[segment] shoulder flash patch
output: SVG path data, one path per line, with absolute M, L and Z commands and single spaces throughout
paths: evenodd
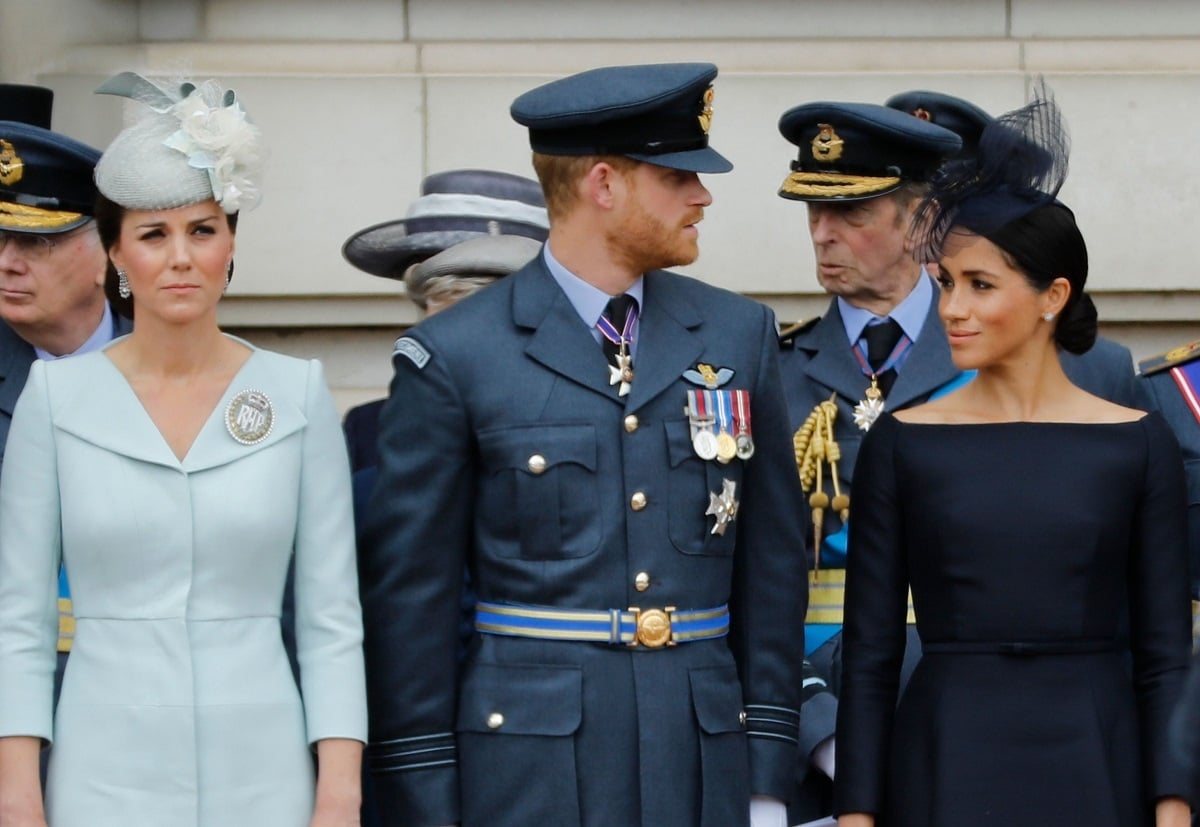
M 789 345 L 794 338 L 801 333 L 805 333 L 812 329 L 820 320 L 820 315 L 812 318 L 795 323 L 782 328 L 778 335 L 779 342 L 781 346 Z
M 430 353 L 415 339 L 405 336 L 396 340 L 393 351 L 393 358 L 398 355 L 402 355 L 409 359 L 418 369 L 423 369 L 430 358 Z
M 1174 348 L 1165 352 L 1141 361 L 1138 366 L 1140 375 L 1150 375 L 1191 361 L 1200 356 L 1200 339 L 1188 344 Z

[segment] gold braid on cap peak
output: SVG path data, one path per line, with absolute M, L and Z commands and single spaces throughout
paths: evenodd
M 793 436 L 794 455 L 803 490 L 809 496 L 814 532 L 814 579 L 819 571 L 824 512 L 831 504 L 844 523 L 849 517 L 850 497 L 841 492 L 837 464 L 841 457 L 840 447 L 834 439 L 833 428 L 837 415 L 836 394 L 816 406 Z M 834 494 L 832 501 L 823 488 L 823 466 L 828 462 Z
M 898 186 L 903 180 L 899 177 L 880 177 L 862 176 L 834 173 L 806 172 L 794 172 L 787 177 L 781 186 L 781 191 L 796 195 L 817 195 L 836 196 L 869 194 Z
M 11 202 L 0 202 L 0 229 L 51 229 L 68 225 L 78 221 L 82 217 L 82 213 L 65 211 L 55 211 L 31 207 Z

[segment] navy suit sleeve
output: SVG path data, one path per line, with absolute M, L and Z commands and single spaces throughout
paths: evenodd
M 1189 604 L 1186 575 L 1187 567 L 1184 482 L 1178 446 L 1164 422 L 1154 414 L 1144 419 L 1148 443 L 1148 462 L 1133 535 L 1134 546 L 1128 575 L 1135 690 L 1138 700 L 1143 738 L 1148 793 L 1152 800 L 1168 796 L 1189 797 L 1189 787 L 1185 773 L 1168 748 L 1169 717 L 1181 693 L 1186 674 L 1190 644 Z
M 899 424 L 887 413 L 876 422 L 864 440 L 855 471 L 851 497 L 856 509 L 850 527 L 843 637 L 843 662 L 837 722 L 837 770 L 834 786 L 834 812 L 838 814 L 857 812 L 878 813 L 883 801 L 887 757 L 906 639 L 908 576 L 902 545 L 903 528 L 893 456 Z
M 733 637 L 730 641 L 739 662 L 745 698 L 750 751 L 752 792 L 788 800 L 794 788 L 798 757 L 798 732 L 802 665 L 804 654 L 804 622 L 807 606 L 807 578 L 803 534 L 807 516 L 791 450 L 790 435 L 779 369 L 773 315 L 764 307 L 761 332 L 762 352 L 754 394 L 753 429 L 757 448 L 754 458 L 747 464 L 738 522 L 737 564 L 731 605 Z
M 394 357 L 395 375 L 381 421 L 379 476 L 369 503 L 360 562 L 360 576 L 364 610 L 370 732 L 368 760 L 376 785 L 379 811 L 383 821 L 413 827 L 454 823 L 459 820 L 459 783 L 454 735 L 461 586 L 473 514 L 473 454 L 465 411 L 444 360 L 435 350 L 421 369 L 403 354 Z

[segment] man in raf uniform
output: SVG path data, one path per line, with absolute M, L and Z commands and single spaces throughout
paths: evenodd
M 549 242 L 526 268 L 418 325 L 397 343 L 391 396 L 382 416 L 380 477 L 370 508 L 361 569 L 372 725 L 370 753 L 384 822 L 411 825 L 603 827 L 721 827 L 783 823 L 783 805 L 795 778 L 805 586 L 801 490 L 790 457 L 773 316 L 762 305 L 659 268 L 690 263 L 698 256 L 697 225 L 712 198 L 696 174 L 732 168 L 708 143 L 716 68 L 706 63 L 600 68 L 541 86 L 514 101 L 512 117 L 527 127 L 550 215 Z M 456 659 L 462 567 L 469 567 L 479 600 L 475 634 L 463 665 Z
M 101 152 L 50 129 L 53 93 L 45 87 L 0 84 L 0 468 L 14 409 L 35 359 L 53 360 L 96 350 L 132 329 L 129 321 L 119 316 L 106 301 L 103 288 L 106 259 L 92 217 L 96 193 L 92 172 Z M 69 590 L 64 571 L 59 582 L 60 627 L 55 685 L 57 698 L 74 630 Z
M 92 218 L 96 190 L 91 176 L 101 152 L 50 129 L 52 91 L 41 87 L 0 84 L 0 330 L 0 462 L 16 402 L 35 358 L 54 359 L 96 350 L 130 329 L 129 322 L 116 315 L 105 299 L 103 287 L 106 260 Z

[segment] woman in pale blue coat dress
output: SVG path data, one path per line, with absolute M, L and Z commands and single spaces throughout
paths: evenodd
M 122 75 L 100 89 L 147 102 L 156 113 L 120 134 L 97 167 L 98 227 L 111 261 L 110 287 L 133 307 L 134 332 L 97 353 L 55 363 L 36 363 L 15 413 L 0 493 L 0 825 L 45 827 L 345 827 L 358 824 L 361 743 L 366 737 L 365 700 L 348 464 L 336 412 L 319 364 L 258 350 L 219 331 L 215 311 L 232 269 L 237 211 L 254 205 L 259 136 L 236 104 L 212 83 L 170 94 L 133 75 Z M 77 628 L 60 704 L 52 710 L 58 568 L 62 560 L 72 582 Z M 294 681 L 281 640 L 280 611 L 289 561 L 294 560 L 300 688 Z M 38 750 L 52 745 L 44 814 L 37 772 Z

